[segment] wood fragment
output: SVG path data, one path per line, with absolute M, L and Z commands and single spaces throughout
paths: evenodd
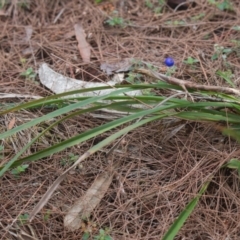
M 83 27 L 79 24 L 75 24 L 74 26 L 76 38 L 78 42 L 78 47 L 80 54 L 82 58 L 85 63 L 90 63 L 90 61 L 91 51 L 90 46 L 86 40 L 86 36 Z
M 137 69 L 136 72 L 138 72 L 160 80 L 162 80 L 170 84 L 176 85 L 181 87 L 183 90 L 187 89 L 201 90 L 218 92 L 220 93 L 233 94 L 239 96 L 240 96 L 240 90 L 232 88 L 215 86 L 209 86 L 197 84 L 190 80 L 187 81 L 168 76 L 165 75 L 151 70 L 145 69 Z

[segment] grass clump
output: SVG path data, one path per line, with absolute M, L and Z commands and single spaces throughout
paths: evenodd
M 69 105 L 53 111 L 45 115 L 0 134 L 0 139 L 4 140 L 20 131 L 23 131 L 51 118 L 66 115 L 55 122 L 37 136 L 3 167 L 1 167 L 0 175 L 5 174 L 9 169 L 14 168 L 14 174 L 18 174 L 25 171 L 24 165 L 28 167 L 27 163 L 38 160 L 64 150 L 70 147 L 86 141 L 118 127 L 128 123 L 128 126 L 118 130 L 102 141 L 89 149 L 88 152 L 92 154 L 102 149 L 118 138 L 141 126 L 151 122 L 167 118 L 179 118 L 184 120 L 227 123 L 221 127 L 222 132 L 240 140 L 240 132 L 235 130 L 240 123 L 239 116 L 240 107 L 238 98 L 225 94 L 213 93 L 221 98 L 221 101 L 207 101 L 206 99 L 212 96 L 213 92 L 191 90 L 190 94 L 195 94 L 202 95 L 202 101 L 194 101 L 175 97 L 181 93 L 174 94 L 170 97 L 147 95 L 133 97 L 128 96 L 128 92 L 135 90 L 158 89 L 174 91 L 177 89 L 181 91 L 181 87 L 176 86 L 159 81 L 157 84 L 142 84 L 121 86 L 117 86 L 117 89 L 111 93 L 103 96 L 83 98 L 78 98 L 76 103 L 69 103 Z M 77 114 L 84 114 L 93 111 L 97 109 L 112 109 L 124 111 L 130 114 L 99 126 L 42 150 L 21 158 L 21 156 L 35 141 L 57 124 Z M 209 182 L 203 185 L 198 195 L 192 199 L 168 231 L 163 239 L 173 239 L 196 206 L 201 196 L 206 190 Z M 0 113 L 3 114 L 23 110 L 27 108 L 44 104 L 45 107 L 52 99 L 59 99 L 60 96 L 67 95 L 71 96 L 73 93 L 85 91 L 93 91 L 93 89 L 85 89 L 53 96 L 23 104 L 11 109 L 6 110 Z M 96 239 L 111 239 L 102 230 Z M 224 167 L 233 168 L 239 167 L 232 161 Z M 225 109 L 234 109 L 237 112 L 227 113 Z M 75 155 L 70 155 L 70 161 L 76 161 Z M 110 103 L 102 101 L 107 99 Z M 83 111 L 77 109 L 84 107 Z M 146 103 L 148 108 L 144 107 Z M 68 161 L 65 159 L 64 164 Z M 234 130 L 234 134 L 230 134 Z

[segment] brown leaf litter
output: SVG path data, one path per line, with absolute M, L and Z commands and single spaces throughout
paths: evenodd
M 110 236 L 114 239 L 160 239 L 184 207 L 197 193 L 201 186 L 214 171 L 215 175 L 206 193 L 201 199 L 197 208 L 181 230 L 176 239 L 238 239 L 240 234 L 239 227 L 240 216 L 239 179 L 236 171 L 220 169 L 222 164 L 239 155 L 240 149 L 237 143 L 219 133 L 214 125 L 203 123 L 194 124 L 190 122 L 180 121 L 165 123 L 159 121 L 147 125 L 127 134 L 116 150 L 106 160 L 104 152 L 98 152 L 91 156 L 70 174 L 66 178 L 43 209 L 36 216 L 32 222 L 21 225 L 17 216 L 30 213 L 50 186 L 70 166 L 68 161 L 70 153 L 80 156 L 100 140 L 96 138 L 37 162 L 32 162 L 26 172 L 17 178 L 9 172 L 1 179 L 0 239 L 14 239 L 30 235 L 34 239 L 81 239 L 86 228 L 92 237 L 98 234 L 100 229 L 110 228 Z M 219 88 L 229 87 L 227 83 L 215 74 L 217 70 L 225 71 L 229 68 L 221 56 L 214 61 L 210 58 L 214 55 L 214 44 L 237 50 L 228 55 L 227 60 L 235 74 L 234 83 L 238 92 L 240 70 L 239 51 L 235 40 L 239 40 L 239 31 L 234 30 L 232 26 L 239 26 L 240 3 L 236 0 L 231 0 L 234 11 L 228 10 L 222 11 L 206 0 L 196 1 L 181 10 L 178 6 L 170 7 L 165 3 L 159 11 L 158 1 L 152 0 L 153 8 L 146 7 L 145 1 L 103 1 L 102 5 L 111 3 L 108 8 L 117 11 L 119 17 L 125 20 L 125 27 L 109 26 L 106 21 L 114 16 L 113 12 L 96 4 L 93 0 L 29 1 L 25 7 L 19 0 L 6 2 L 0 13 L 0 79 L 1 93 L 12 98 L 0 98 L 2 105 L 28 101 L 22 96 L 46 96 L 52 94 L 51 91 L 20 76 L 30 66 L 36 71 L 44 61 L 56 71 L 66 76 L 91 82 L 107 82 L 111 78 L 99 68 L 102 63 L 119 63 L 124 59 L 138 59 L 150 63 L 155 70 L 165 75 L 164 57 L 170 56 L 175 59 L 177 70 L 171 75 L 175 79 L 188 81 L 192 84 L 208 86 L 213 85 Z M 117 162 L 109 189 L 103 191 L 100 199 L 87 218 L 83 219 L 78 231 L 70 231 L 64 227 L 64 217 L 77 200 L 83 198 L 99 176 L 103 175 Z M 102 124 L 106 121 L 87 116 L 79 116 L 55 126 L 52 131 L 29 149 L 26 156 L 53 144 L 65 140 L 79 133 Z M 52 123 L 47 122 L 29 130 L 21 132 L 1 143 L 4 147 L 2 164 L 6 162 L 41 131 Z M 28 110 L 0 117 L 0 128 L 1 132 L 47 113 L 52 110 L 43 108 Z M 81 24 L 81 39 L 72 32 L 75 23 Z M 183 63 L 189 56 L 199 60 L 198 64 L 191 66 Z M 143 75 L 143 81 L 149 81 L 149 76 Z M 103 139 L 107 137 L 107 133 L 99 137 Z

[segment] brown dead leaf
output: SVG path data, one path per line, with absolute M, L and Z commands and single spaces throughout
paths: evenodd
M 73 231 L 79 229 L 81 226 L 81 219 L 85 218 L 90 216 L 92 212 L 99 203 L 104 196 L 108 189 L 112 181 L 113 176 L 109 173 L 106 173 L 99 175 L 95 180 L 91 187 L 87 190 L 86 194 L 83 196 L 78 200 L 77 200 L 64 219 L 64 226 L 68 228 L 69 230 Z
M 13 128 L 15 124 L 16 119 L 15 118 L 14 116 L 10 121 L 7 128 L 9 130 Z
M 79 158 L 74 164 L 63 172 L 54 182 L 49 188 L 38 203 L 34 208 L 32 212 L 30 213 L 29 218 L 29 222 L 31 222 L 34 218 L 37 213 L 41 210 L 51 197 L 54 192 L 58 187 L 60 184 L 66 177 L 69 172 L 74 169 L 91 154 L 87 151 L 81 156 Z
M 110 74 L 121 72 L 125 72 L 129 71 L 133 64 L 133 59 L 129 58 L 126 58 L 121 61 L 110 63 L 102 63 L 100 67 L 100 69 L 106 73 L 108 75 L 112 75 Z
M 75 24 L 74 26 L 76 38 L 78 42 L 78 47 L 80 54 L 82 58 L 85 63 L 89 63 L 90 62 L 90 58 L 91 54 L 90 46 L 86 40 L 86 36 L 84 30 L 80 24 Z

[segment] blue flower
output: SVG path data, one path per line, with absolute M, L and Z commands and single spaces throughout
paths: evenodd
M 173 58 L 169 57 L 167 57 L 164 62 L 166 65 L 166 66 L 171 67 L 174 65 L 174 61 Z

